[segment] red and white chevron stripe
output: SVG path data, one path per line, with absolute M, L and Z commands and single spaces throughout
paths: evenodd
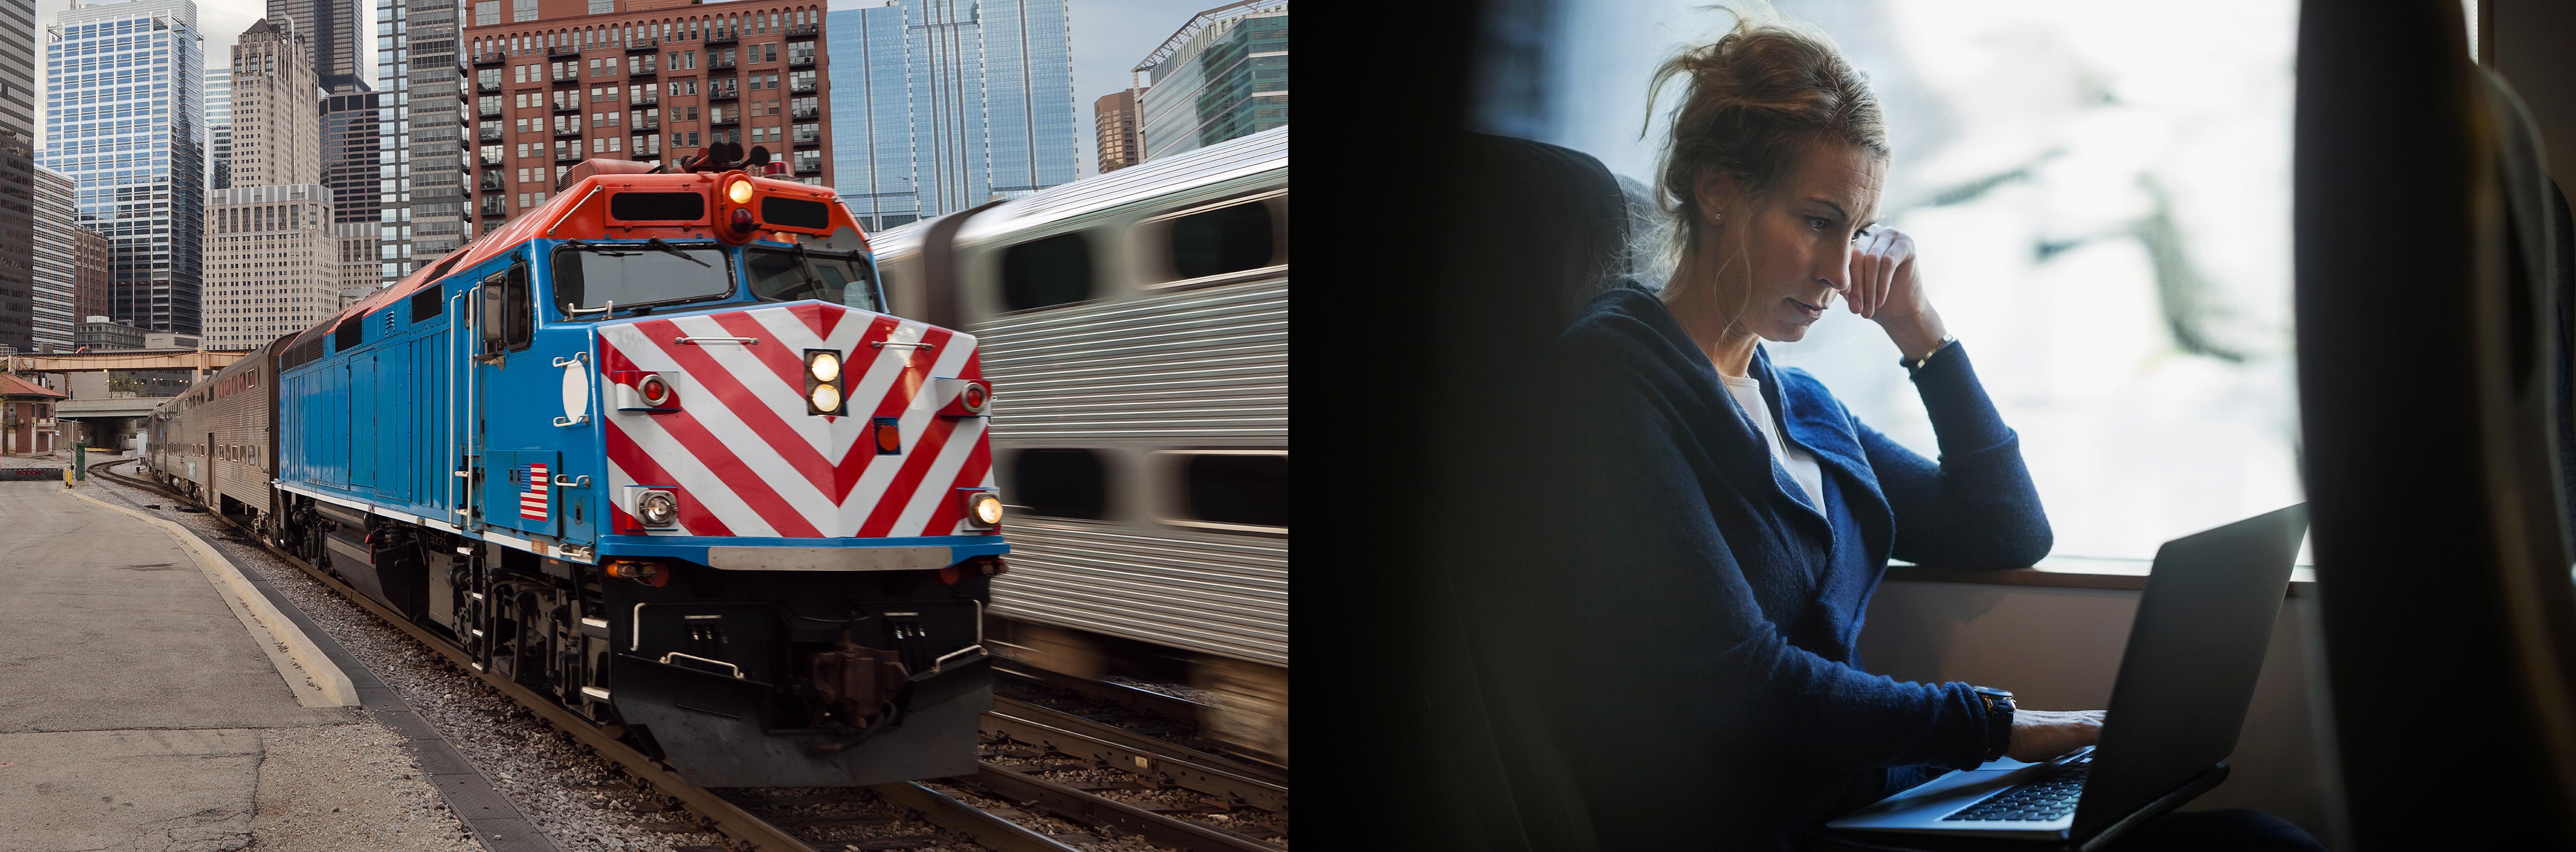
M 804 303 L 713 314 L 610 324 L 598 328 L 603 377 L 625 369 L 658 372 L 673 383 L 680 411 L 660 414 L 612 411 L 604 418 L 611 494 L 628 494 L 630 485 L 671 486 L 680 500 L 679 529 L 653 531 L 664 535 L 826 537 L 896 537 L 983 534 L 966 527 L 959 489 L 994 486 L 984 418 L 948 418 L 935 415 L 949 400 L 932 398 L 933 378 L 981 378 L 975 338 L 914 321 L 838 306 Z M 843 352 L 848 417 L 807 414 L 804 352 L 812 348 Z M 902 453 L 879 456 L 870 437 L 872 417 L 899 417 Z M 677 343 L 682 338 L 758 338 L 758 343 Z M 879 343 L 925 343 L 925 347 L 871 345 Z

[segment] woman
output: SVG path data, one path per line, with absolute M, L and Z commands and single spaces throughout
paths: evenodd
M 1549 573 L 1499 570 L 1487 611 L 1520 669 L 1495 675 L 1496 690 L 1521 690 L 1537 713 L 1494 723 L 1519 746 L 1514 786 L 1563 793 L 1581 804 L 1522 813 L 1540 848 L 1788 847 L 1822 821 L 1947 768 L 1967 768 L 2002 755 L 2039 761 L 2095 742 L 2100 711 L 2007 710 L 1968 683 L 1909 684 L 1863 671 L 1855 650 L 1865 608 L 1890 559 L 1984 567 L 2028 566 L 2049 552 L 2052 536 L 2016 443 L 1979 384 L 1964 345 L 1951 337 L 1918 278 L 1911 238 L 1873 223 L 1890 154 L 1878 106 L 1863 80 L 1818 36 L 1746 20 L 1718 42 L 1687 51 L 1660 68 L 1653 91 L 1683 83 L 1658 187 L 1671 220 L 1676 270 L 1658 291 L 1630 281 L 1596 297 L 1554 345 L 1540 377 L 1530 494 L 1541 495 L 1508 550 L 1561 569 L 1541 588 L 1508 579 Z M 1859 422 L 1812 375 L 1771 364 L 1759 341 L 1798 341 L 1837 304 L 1883 329 L 1912 377 L 1939 439 L 1937 464 Z

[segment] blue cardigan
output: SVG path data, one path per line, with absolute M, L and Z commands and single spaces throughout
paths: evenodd
M 1864 671 L 1855 649 L 1867 606 L 1891 556 L 1918 563 L 1987 567 L 2029 566 L 2048 552 L 2052 537 L 2016 443 L 1976 379 L 1966 352 L 1955 342 L 1913 376 L 1938 437 L 1940 462 L 1925 459 L 1858 421 L 1816 378 L 1756 353 L 1751 366 L 1787 442 L 1812 453 L 1824 473 L 1822 513 L 1770 454 L 1755 426 L 1657 296 L 1631 282 L 1596 296 L 1555 344 L 1534 384 L 1543 428 L 1530 460 L 1541 514 L 1523 518 L 1517 545 L 1549 570 L 1496 571 L 1498 577 L 1554 574 L 1555 588 L 1503 592 L 1520 599 L 1487 615 L 1510 614 L 1539 637 L 1518 660 L 1549 672 L 1532 678 L 1544 762 L 1569 781 L 1601 849 L 1707 848 L 1714 828 L 1719 848 L 1788 847 L 1799 834 L 1838 813 L 1947 768 L 1973 767 L 1985 742 L 1986 714 L 1966 683 L 1903 683 Z

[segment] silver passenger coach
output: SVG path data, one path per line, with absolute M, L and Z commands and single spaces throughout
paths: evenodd
M 1228 711 L 1210 722 L 1211 734 L 1284 757 L 1288 611 L 1288 130 L 1284 127 L 871 236 L 895 312 L 977 334 L 996 395 L 991 440 L 1003 496 L 1011 508 L 1012 568 L 994 586 L 994 613 L 1025 624 L 1064 629 L 1017 632 L 1021 645 L 1080 669 L 1085 633 L 1138 641 L 1185 652 L 1192 680 Z

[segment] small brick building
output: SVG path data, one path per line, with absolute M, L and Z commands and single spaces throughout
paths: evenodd
M 28 455 L 53 452 L 57 445 L 57 422 L 55 404 L 69 395 L 47 389 L 15 376 L 0 374 L 0 455 Z

